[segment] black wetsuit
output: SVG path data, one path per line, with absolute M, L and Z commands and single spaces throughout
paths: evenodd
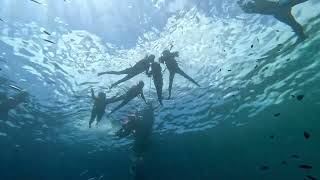
M 139 180 L 141 180 L 146 179 L 145 170 L 146 165 L 144 159 L 144 157 L 148 150 L 151 144 L 151 137 L 154 121 L 155 120 L 154 115 L 153 107 L 149 105 L 141 112 L 140 118 L 137 124 L 136 130 L 134 136 L 134 141 L 133 150 L 137 161 L 133 162 L 134 164 L 134 179 Z
M 181 69 L 178 65 L 177 61 L 175 59 L 178 55 L 177 56 L 177 52 L 175 53 L 171 53 L 168 55 L 160 57 L 160 61 L 164 61 L 166 65 L 168 70 L 169 70 L 169 100 L 171 97 L 171 93 L 173 81 L 175 74 L 177 73 L 184 77 L 193 83 L 198 86 L 200 86 L 196 81 L 189 76 L 182 70 Z
M 117 74 L 115 75 L 128 74 L 125 77 L 118 81 L 112 84 L 111 87 L 113 87 L 132 78 L 137 75 L 141 73 L 146 72 L 147 75 L 150 67 L 150 60 L 147 58 L 145 58 L 136 63 L 134 66 L 121 71 L 110 71 L 102 73 L 100 73 L 100 75 L 105 74 Z
M 128 135 L 133 134 L 134 138 L 133 152 L 134 157 L 132 163 L 131 172 L 133 176 L 133 179 L 137 180 L 141 180 L 145 179 L 145 169 L 144 156 L 148 149 L 151 143 L 151 137 L 154 121 L 154 113 L 152 105 L 148 105 L 140 112 L 126 124 L 116 133 L 117 136 L 121 138 L 127 137 Z
M 253 2 L 251 3 L 243 4 L 242 0 L 238 2 L 243 10 L 247 13 L 253 13 L 258 14 L 271 15 L 275 17 L 278 20 L 286 24 L 292 28 L 299 38 L 299 40 L 302 40 L 306 38 L 303 28 L 296 20 L 293 16 L 291 12 L 293 7 L 296 5 L 308 1 L 306 0 L 287 0 L 289 1 L 282 4 L 278 2 L 273 2 L 265 0 L 257 0 Z M 256 1 L 259 1 L 258 4 Z
M 146 102 L 143 92 L 143 86 L 141 87 L 138 86 L 140 85 L 135 85 L 129 89 L 126 93 L 127 94 L 121 95 L 123 96 L 113 98 L 112 102 L 122 101 L 117 107 L 112 110 L 110 114 L 111 114 L 118 110 L 124 106 L 131 101 L 131 100 L 140 95 L 145 102 Z
M 160 64 L 156 62 L 153 62 L 151 65 L 151 70 L 150 74 L 152 75 L 155 87 L 156 87 L 157 94 L 159 103 L 162 105 L 163 105 L 162 100 L 163 99 L 162 96 L 163 81 L 162 70 Z

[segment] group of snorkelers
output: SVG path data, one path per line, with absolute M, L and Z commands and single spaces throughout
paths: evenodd
M 133 134 L 135 138 L 133 149 L 136 157 L 132 169 L 136 179 L 143 179 L 140 166 L 143 159 L 141 158 L 146 149 L 154 120 L 154 109 L 151 104 L 147 103 L 143 93 L 144 83 L 143 81 L 139 81 L 139 83 L 128 89 L 124 95 L 107 98 L 105 93 L 101 92 L 96 96 L 92 88 L 91 91 L 91 95 L 94 101 L 94 103 L 89 124 L 90 129 L 95 119 L 99 123 L 105 113 L 106 106 L 109 104 L 121 101 L 121 103 L 111 111 L 109 115 L 115 112 L 127 104 L 136 97 L 141 96 L 141 97 L 147 105 L 141 112 L 137 112 L 133 115 L 129 115 L 126 122 L 123 123 L 121 129 L 115 133 L 119 138 L 123 138 Z M 170 52 L 171 49 L 162 52 L 159 62 L 155 62 L 155 55 L 149 55 L 139 61 L 132 67 L 119 71 L 108 71 L 99 73 L 98 76 L 107 74 L 126 75 L 125 77 L 111 85 L 112 88 L 144 72 L 145 72 L 148 77 L 152 77 L 156 90 L 159 103 L 163 106 L 163 98 L 162 94 L 163 84 L 163 72 L 160 64 L 165 64 L 169 72 L 169 100 L 171 96 L 172 87 L 175 74 L 179 74 L 198 86 L 200 86 L 196 81 L 185 73 L 179 66 L 176 59 L 180 54 L 177 52 Z M 290 26 L 298 38 L 298 41 L 304 41 L 307 37 L 302 27 L 292 15 L 292 8 L 297 5 L 307 1 L 308 0 L 280 0 L 276 2 L 275 1 L 261 0 L 252 0 L 248 2 L 247 0 L 239 0 L 238 3 L 244 12 L 252 14 L 257 14 L 270 15 L 274 17 L 278 20 Z M 15 96 L 9 97 L 5 94 L 0 94 L 0 120 L 7 120 L 9 112 L 10 111 L 26 100 L 27 92 L 16 87 L 12 86 L 13 89 L 19 91 Z
M 144 179 L 143 167 L 144 155 L 148 146 L 154 120 L 154 109 L 151 103 L 148 103 L 143 94 L 144 82 L 139 80 L 138 84 L 131 87 L 123 95 L 107 98 L 105 93 L 101 92 L 96 97 L 92 88 L 91 91 L 91 95 L 94 101 L 94 103 L 89 124 L 90 129 L 93 123 L 96 119 L 98 125 L 105 113 L 106 105 L 120 101 L 123 101 L 111 111 L 108 116 L 115 112 L 127 104 L 136 97 L 140 96 L 146 104 L 145 108 L 141 111 L 138 111 L 127 117 L 126 121 L 122 122 L 122 127 L 114 134 L 121 139 L 133 134 L 134 139 L 133 149 L 134 155 L 132 159 L 132 164 L 130 171 L 135 179 Z M 175 74 L 179 74 L 198 86 L 200 86 L 197 82 L 183 71 L 179 66 L 176 59 L 180 54 L 177 52 L 170 52 L 170 50 L 164 50 L 158 62 L 155 62 L 155 55 L 149 55 L 139 61 L 132 67 L 119 71 L 109 71 L 98 73 L 98 76 L 107 74 L 126 75 L 125 77 L 116 82 L 111 85 L 111 88 L 128 80 L 144 72 L 148 77 L 152 77 L 157 94 L 158 101 L 162 107 L 163 104 L 163 98 L 162 94 L 163 82 L 163 72 L 160 64 L 165 64 L 165 65 L 169 72 L 169 100 L 171 96 L 172 87 Z
M 270 15 L 274 17 L 278 20 L 290 26 L 297 36 L 299 41 L 304 41 L 307 37 L 302 26 L 296 20 L 292 14 L 292 8 L 299 4 L 306 2 L 307 0 L 280 0 L 276 1 L 262 0 L 240 0 L 237 2 L 244 12 L 252 14 L 257 14 Z M 155 57 L 154 54 L 146 57 L 130 68 L 120 71 L 110 71 L 99 73 L 99 75 L 110 74 L 127 74 L 124 78 L 111 85 L 113 87 L 145 71 L 148 76 L 153 78 L 154 84 L 156 88 L 159 102 L 162 106 L 162 87 L 163 85 L 162 72 L 160 64 L 154 61 Z M 139 84 L 130 88 L 128 92 L 120 97 L 115 97 L 107 99 L 105 93 L 99 93 L 97 98 L 92 91 L 92 96 L 95 101 L 89 126 L 96 118 L 98 123 L 103 115 L 106 104 L 122 101 L 122 102 L 117 108 L 112 111 L 112 113 L 120 108 L 139 95 L 143 98 L 143 90 L 144 83 L 139 81 Z M 170 80 L 169 87 L 169 99 L 171 96 L 171 91 L 174 77 L 176 73 L 180 74 L 198 86 L 200 85 L 181 70 L 176 61 L 175 58 L 179 56 L 178 52 L 171 53 L 169 50 L 163 52 L 163 56 L 159 59 L 161 63 L 165 63 L 170 74 L 169 79 Z M 24 101 L 27 93 L 22 90 L 18 95 L 9 98 L 5 95 L 0 95 L 0 119 L 8 119 L 8 112 Z M 151 72 L 149 70 L 151 66 Z
M 159 103 L 163 106 L 163 98 L 162 94 L 163 82 L 163 75 L 162 68 L 160 63 L 165 64 L 169 72 L 169 95 L 168 99 L 171 99 L 171 94 L 173 82 L 175 74 L 179 74 L 189 80 L 196 85 L 200 86 L 197 82 L 185 73 L 179 66 L 176 59 L 176 58 L 180 56 L 178 52 L 170 52 L 170 50 L 166 50 L 162 52 L 162 56 L 159 58 L 159 62 L 155 62 L 155 55 L 149 55 L 139 61 L 133 66 L 129 68 L 119 71 L 109 71 L 98 73 L 98 76 L 109 74 L 113 74 L 120 75 L 125 74 L 126 76 L 120 80 L 112 84 L 111 88 L 128 80 L 132 78 L 141 73 L 145 72 L 148 77 L 152 77 L 156 90 Z M 100 92 L 96 98 L 93 90 L 91 89 L 92 98 L 94 99 L 94 105 L 92 110 L 91 117 L 89 124 L 90 128 L 92 124 L 96 119 L 98 125 L 101 120 L 105 112 L 106 105 L 120 101 L 122 101 L 118 106 L 111 111 L 109 115 L 110 115 L 121 108 L 127 104 L 136 97 L 141 96 L 145 103 L 147 103 L 143 93 L 144 83 L 142 80 L 137 84 L 128 89 L 126 93 L 120 96 L 116 97 L 107 98 L 105 93 Z

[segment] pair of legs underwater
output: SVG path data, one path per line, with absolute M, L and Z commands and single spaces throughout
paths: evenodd
M 127 68 L 127 69 L 120 71 L 109 71 L 97 74 L 99 75 L 98 76 L 104 75 L 106 74 L 110 74 L 119 75 L 128 74 L 125 77 L 116 82 L 112 84 L 110 88 L 112 88 L 132 78 L 140 73 L 140 72 L 137 73 L 132 70 L 131 68 Z
M 103 112 L 102 114 L 100 111 L 100 113 L 96 110 L 98 109 L 93 108 L 95 109 L 92 109 L 91 116 L 89 124 L 89 128 L 91 128 L 92 124 L 94 121 L 95 120 L 97 121 L 97 125 L 101 120 L 102 118 L 105 113 Z

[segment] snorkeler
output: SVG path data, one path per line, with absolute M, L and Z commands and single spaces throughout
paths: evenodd
M 171 97 L 171 93 L 173 81 L 175 74 L 177 73 L 181 75 L 196 85 L 200 87 L 200 85 L 183 71 L 178 65 L 178 64 L 175 58 L 180 56 L 179 55 L 178 52 L 174 52 L 172 53 L 168 50 L 164 50 L 166 51 L 163 51 L 162 55 L 159 59 L 160 63 L 165 63 L 169 72 L 169 97 L 168 99 L 172 98 Z
M 0 119 L 3 120 L 8 120 L 8 115 L 10 110 L 16 108 L 17 106 L 25 101 L 27 96 L 27 92 L 23 90 L 17 89 L 15 89 L 20 91 L 17 95 L 8 98 L 5 94 L 2 94 L 0 98 Z
M 91 116 L 89 124 L 89 128 L 91 128 L 91 126 L 95 119 L 97 121 L 97 125 L 101 120 L 102 118 L 105 113 L 105 109 L 107 104 L 111 103 L 113 99 L 108 99 L 106 98 L 106 94 L 102 92 L 99 92 L 98 97 L 95 96 L 93 89 L 91 89 L 91 95 L 94 101 L 94 105 L 92 109 Z
M 154 62 L 155 56 L 153 55 L 149 55 L 151 56 L 147 56 L 143 59 L 136 63 L 133 67 L 125 69 L 126 70 L 118 71 L 109 71 L 98 73 L 98 77 L 99 76 L 106 74 L 117 74 L 115 75 L 127 74 L 124 78 L 116 82 L 111 85 L 111 88 L 121 83 L 130 79 L 139 74 L 144 72 L 145 71 L 147 75 L 150 67 L 150 63 Z
M 145 102 L 146 104 L 146 100 L 143 93 L 144 82 L 142 81 L 141 81 L 136 85 L 132 86 L 125 94 L 120 96 L 121 97 L 116 97 L 112 98 L 112 102 L 123 101 L 114 109 L 113 109 L 109 115 L 110 115 L 124 106 L 133 99 L 139 95 L 141 96 L 141 97 Z
M 119 138 L 123 138 L 128 136 L 132 134 L 134 138 L 133 152 L 132 165 L 130 169 L 130 171 L 133 176 L 133 178 L 139 180 L 144 179 L 144 156 L 146 152 L 147 152 L 150 145 L 150 141 L 154 122 L 154 109 L 151 104 L 149 104 L 140 112 L 135 113 L 135 115 L 128 116 L 128 121 L 123 124 L 122 127 L 116 134 Z
M 120 138 L 124 138 L 134 133 L 137 127 L 138 116 L 136 115 L 130 115 L 127 117 L 127 121 L 126 121 L 122 124 L 122 128 L 121 129 L 117 131 L 115 135 L 119 137 Z
M 293 16 L 291 12 L 293 7 L 299 4 L 306 2 L 308 0 L 279 0 L 278 2 L 274 2 L 265 0 L 253 0 L 253 2 L 251 2 L 245 3 L 244 0 L 240 0 L 237 2 L 242 9 L 247 13 L 254 14 L 258 14 L 271 15 L 275 17 L 278 20 L 286 24 L 291 27 L 298 37 L 298 41 L 302 41 L 307 38 L 307 37 L 304 32 L 303 28 L 296 20 Z
M 152 75 L 155 87 L 156 87 L 157 94 L 159 103 L 163 106 L 162 99 L 162 95 L 163 81 L 162 70 L 160 64 L 156 62 L 153 62 L 151 65 L 151 71 L 149 72 L 149 76 L 151 76 Z

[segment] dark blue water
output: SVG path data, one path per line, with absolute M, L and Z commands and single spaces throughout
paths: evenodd
M 129 169 L 132 165 L 134 136 L 119 140 L 113 135 L 120 127 L 119 120 L 123 120 L 127 115 L 144 108 L 143 100 L 137 98 L 110 117 L 105 116 L 98 127 L 87 128 L 93 103 L 90 96 L 90 89 L 106 92 L 108 97 L 122 94 L 128 88 L 142 79 L 145 83 L 144 93 L 147 99 L 157 106 L 156 91 L 149 78 L 142 74 L 112 89 L 110 85 L 122 77 L 115 75 L 97 77 L 98 71 L 119 70 L 133 65 L 147 54 L 154 54 L 158 59 L 163 50 L 173 45 L 172 50 L 180 53 L 178 60 L 180 66 L 202 86 L 198 88 L 177 74 L 174 81 L 172 100 L 164 100 L 164 106 L 155 110 L 155 120 L 148 150 L 144 154 L 143 163 L 139 165 L 145 179 L 154 180 L 235 180 L 268 180 L 279 179 L 302 180 L 309 175 L 320 179 L 320 120 L 320 66 L 319 1 L 310 0 L 293 8 L 292 13 L 305 30 L 308 37 L 305 41 L 296 43 L 297 38 L 290 27 L 270 16 L 244 13 L 235 1 L 184 0 L 106 1 L 99 0 L 85 1 L 56 1 L 42 0 L 39 4 L 26 0 L 1 0 L 0 5 L 0 50 L 0 92 L 8 97 L 17 94 L 9 85 L 14 85 L 26 90 L 29 95 L 27 101 L 10 111 L 8 120 L 0 119 L 0 179 L 7 180 L 110 180 L 121 180 L 134 179 Z M 168 97 L 168 70 L 164 74 L 164 96 Z M 117 104 L 107 105 L 107 112 L 111 111 Z M 302 169 L 299 165 L 311 165 L 312 169 Z M 297 95 L 305 95 L 301 101 L 297 99 Z M 304 131 L 311 136 L 307 139 L 304 135 Z M 50 40 L 55 44 L 43 40 Z

